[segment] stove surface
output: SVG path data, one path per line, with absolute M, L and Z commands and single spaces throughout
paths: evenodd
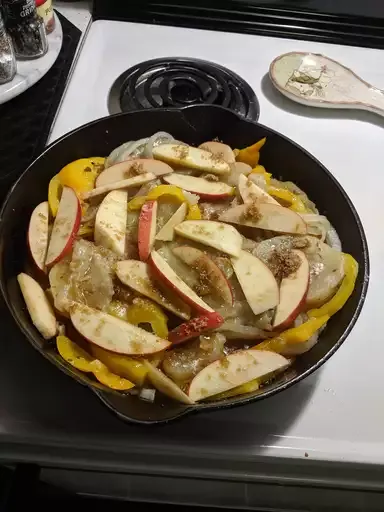
M 308 150 L 324 164 L 342 184 L 360 214 L 368 240 L 371 262 L 371 279 L 367 299 L 356 325 L 344 344 L 321 370 L 295 387 L 263 402 L 250 406 L 208 415 L 199 415 L 158 431 L 131 429 L 126 438 L 113 440 L 132 446 L 143 442 L 148 450 L 155 446 L 197 450 L 201 447 L 229 459 L 235 453 L 244 457 L 263 455 L 384 464 L 384 411 L 381 405 L 384 394 L 384 381 L 381 377 L 384 352 L 381 333 L 384 238 L 380 233 L 384 215 L 382 157 L 384 142 L 384 120 L 373 114 L 356 111 L 335 111 L 310 108 L 293 103 L 274 90 L 267 75 L 270 62 L 280 54 L 292 51 L 308 51 L 325 54 L 351 68 L 366 80 L 384 89 L 384 51 L 277 38 L 110 21 L 96 21 L 90 28 L 67 90 L 51 136 L 51 141 L 78 126 L 108 114 L 108 98 L 113 82 L 127 70 L 146 60 L 175 56 L 208 60 L 230 69 L 244 79 L 254 90 L 260 102 L 260 122 L 288 136 Z M 242 438 L 237 440 L 228 435 L 233 431 Z

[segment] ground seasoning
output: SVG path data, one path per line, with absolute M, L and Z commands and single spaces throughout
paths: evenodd
M 3 0 L 4 9 L 7 29 L 12 39 L 16 57 L 22 59 L 33 59 L 45 55 L 48 50 L 48 43 L 43 19 L 38 15 L 34 0 Z
M 268 259 L 267 265 L 277 279 L 280 280 L 287 277 L 296 271 L 300 267 L 301 261 L 299 256 L 289 249 L 274 249 Z

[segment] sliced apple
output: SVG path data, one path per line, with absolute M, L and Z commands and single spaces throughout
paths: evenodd
M 69 297 L 69 279 L 71 271 L 70 270 L 70 261 L 68 258 L 64 258 L 52 266 L 48 275 L 50 286 L 55 308 L 64 315 L 66 315 L 72 302 Z
M 96 188 L 90 191 L 83 194 L 81 199 L 88 200 L 95 197 L 105 195 L 114 190 L 124 189 L 128 189 L 140 186 L 149 182 L 157 178 L 154 173 L 146 173 L 134 177 L 115 182 L 109 183 L 105 185 Z
M 157 216 L 157 201 L 152 200 L 145 202 L 141 209 L 138 227 L 138 247 L 140 260 L 145 261 L 148 259 L 153 247 L 155 239 Z
M 51 306 L 46 296 L 44 291 L 37 281 L 25 273 L 20 273 L 17 277 L 18 282 L 29 313 L 32 321 L 35 326 L 44 338 L 48 340 L 56 335 L 58 330 L 56 319 Z
M 205 332 L 218 328 L 224 323 L 223 317 L 214 311 L 213 313 L 207 313 L 197 317 L 193 318 L 187 322 L 180 325 L 171 331 L 169 332 L 168 339 L 173 345 L 176 345 L 184 342 L 190 339 L 197 337 Z
M 277 282 L 274 276 L 267 266 L 259 259 L 246 251 L 242 250 L 238 258 L 231 258 L 234 271 L 249 305 L 255 315 L 258 315 L 269 309 L 276 307 L 279 302 L 279 290 Z
M 71 188 L 64 186 L 61 197 L 57 214 L 54 223 L 47 251 L 46 261 L 45 262 L 46 266 L 51 266 L 57 262 L 70 252 L 80 226 L 81 218 L 81 205 L 75 191 Z
M 48 245 L 49 235 L 49 206 L 48 202 L 41 202 L 33 211 L 30 220 L 28 232 L 28 243 L 32 258 L 39 269 L 43 271 L 45 270 L 45 263 Z
M 305 234 L 307 230 L 306 224 L 299 214 L 293 211 L 280 205 L 267 203 L 257 203 L 237 206 L 230 209 L 221 214 L 219 218 L 220 221 L 243 225 L 261 229 L 284 233 L 301 234 Z
M 170 346 L 169 342 L 125 321 L 100 311 L 81 304 L 73 304 L 70 309 L 70 314 L 71 320 L 76 330 L 89 341 L 100 347 L 115 353 L 129 355 L 143 355 L 156 353 L 166 349 Z
M 180 206 L 160 230 L 155 237 L 156 240 L 165 241 L 173 241 L 174 237 L 174 228 L 179 224 L 184 221 L 187 213 L 188 207 L 186 201 L 180 205 Z
M 152 251 L 149 262 L 153 275 L 167 287 L 181 297 L 182 300 L 196 310 L 204 313 L 215 311 L 199 297 L 173 270 L 166 261 L 162 258 L 158 252 Z
M 309 262 L 310 270 L 310 282 L 308 292 L 306 298 L 306 308 L 315 307 L 319 307 L 333 296 L 344 276 L 344 271 L 343 256 L 341 252 L 332 248 L 315 237 L 311 236 L 294 237 L 286 236 L 278 236 L 266 240 L 258 244 L 255 255 L 268 265 L 268 261 L 271 255 L 274 250 L 288 250 L 295 248 L 302 250 L 305 254 Z
M 281 280 L 279 294 L 280 292 L 280 298 L 279 303 L 276 308 L 275 314 L 272 325 L 273 329 L 280 329 L 288 327 L 295 319 L 303 308 L 308 290 L 310 273 L 309 272 L 309 263 L 304 253 L 299 250 L 294 250 L 292 251 L 300 260 L 300 264 L 296 271 Z
M 199 401 L 224 392 L 253 380 L 261 378 L 278 371 L 282 371 L 289 366 L 289 361 L 284 357 L 279 354 L 267 351 L 247 350 L 241 350 L 227 356 L 208 365 L 195 376 L 190 385 L 188 392 L 188 396 L 195 401 Z
M 141 175 L 147 173 L 152 173 L 157 177 L 174 172 L 173 171 L 172 167 L 161 161 L 152 159 L 137 159 L 135 160 L 123 161 L 105 169 L 96 179 L 96 188 L 127 179 L 132 177 L 135 175 Z
M 209 256 L 199 249 L 188 246 L 180 246 L 173 249 L 173 253 L 178 256 L 181 260 L 198 273 L 203 283 L 207 285 L 214 294 L 220 297 L 223 302 L 228 305 L 233 305 L 233 296 L 232 289 L 227 279 L 222 271 Z
M 201 144 L 198 148 L 212 153 L 215 157 L 220 158 L 227 162 L 229 164 L 235 163 L 235 157 L 232 149 L 229 145 L 215 141 L 208 141 Z
M 233 186 L 238 187 L 239 177 L 241 175 L 243 175 L 248 176 L 252 171 L 252 167 L 249 165 L 245 163 L 241 162 L 236 162 L 232 164 L 231 165 L 231 171 L 229 175 L 226 179 L 226 180 L 228 184 Z
M 218 200 L 233 196 L 233 187 L 221 182 L 212 182 L 202 178 L 175 173 L 164 177 L 164 181 L 169 184 L 177 186 L 189 192 L 199 195 L 201 198 L 209 200 Z
M 135 260 L 125 260 L 117 263 L 116 268 L 116 273 L 121 282 L 138 293 L 147 297 L 174 314 L 183 319 L 189 319 L 191 315 L 190 308 L 176 296 L 172 294 L 165 295 L 162 290 L 157 287 L 151 278 L 148 265 L 143 262 Z
M 214 155 L 209 151 L 204 150 L 181 144 L 162 144 L 153 148 L 153 157 L 157 159 L 168 163 L 182 166 L 187 168 L 194 169 L 220 175 L 230 173 L 230 166 L 225 160 Z
M 238 231 L 232 226 L 220 222 L 204 220 L 191 221 L 185 221 L 175 227 L 175 231 L 179 235 L 189 239 L 214 248 L 232 256 L 238 256 L 240 253 L 242 245 L 242 237 Z
M 165 395 L 179 402 L 190 405 L 194 404 L 194 401 L 180 389 L 180 387 L 160 370 L 158 369 L 148 361 L 143 361 L 148 371 L 148 375 L 151 382 L 156 389 Z
M 128 196 L 127 191 L 121 190 L 115 190 L 108 193 L 101 203 L 97 212 L 95 221 L 94 240 L 97 245 L 101 245 L 106 248 L 111 250 L 121 257 L 123 257 L 125 252 L 127 221 L 127 210 Z
M 278 205 L 280 206 L 278 202 L 270 195 L 261 188 L 254 183 L 243 174 L 240 174 L 238 184 L 238 189 L 241 196 L 245 204 L 248 204 L 258 202 L 264 202 Z

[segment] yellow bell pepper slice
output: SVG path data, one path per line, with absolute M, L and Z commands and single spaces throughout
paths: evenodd
M 299 213 L 306 213 L 307 210 L 302 200 L 295 194 L 288 190 L 276 187 L 268 186 L 267 192 L 271 195 L 288 203 L 290 209 Z
M 224 392 L 214 396 L 215 397 L 211 397 L 211 399 L 224 399 L 244 394 L 252 392 L 258 390 L 260 387 L 260 382 L 257 378 L 253 380 L 248 382 Z
M 92 190 L 94 187 L 96 178 L 100 172 L 101 167 L 104 163 L 105 159 L 101 157 L 94 157 L 90 158 L 84 158 L 76 160 L 64 166 L 58 174 L 61 184 L 71 187 L 79 194 Z
M 149 192 L 147 196 L 142 196 L 134 198 L 128 203 L 128 210 L 133 211 L 140 210 L 145 202 L 151 200 L 157 200 L 164 197 L 167 201 L 171 201 L 179 203 L 187 202 L 189 209 L 188 208 L 187 220 L 201 220 L 201 213 L 198 205 L 190 205 L 187 200 L 183 193 L 182 189 L 176 186 L 172 185 L 159 185 L 153 189 Z
M 113 373 L 107 368 L 107 366 L 100 361 L 95 358 L 91 363 L 91 368 L 93 373 L 99 382 L 108 387 L 115 390 L 125 391 L 130 389 L 134 387 L 134 384 L 128 380 Z
M 272 175 L 272 174 L 267 172 L 264 166 L 260 165 L 256 165 L 252 170 L 250 174 L 263 174 L 264 177 L 266 182 L 266 185 L 269 186 Z
M 142 323 L 147 323 L 151 324 L 152 330 L 156 335 L 164 339 L 168 337 L 167 317 L 159 306 L 147 299 L 141 298 L 135 298 L 133 304 L 129 309 L 127 313 L 127 318 L 128 322 L 134 325 L 138 325 Z
M 114 353 L 92 344 L 91 350 L 93 355 L 102 362 L 112 371 L 121 376 L 126 378 L 135 383 L 139 387 L 143 386 L 147 377 L 148 371 L 146 367 L 140 359 L 135 359 L 127 356 Z
M 93 373 L 98 381 L 111 389 L 120 390 L 128 390 L 135 386 L 134 384 L 126 379 L 112 373 L 110 371 L 103 363 L 90 355 L 75 343 L 65 336 L 57 336 L 56 340 L 58 352 L 64 360 L 77 369 L 87 373 Z
M 129 305 L 123 302 L 116 300 L 112 300 L 107 309 L 107 313 L 117 318 L 127 321 L 127 314 L 129 307 Z
M 329 301 L 319 308 L 310 310 L 308 312 L 308 316 L 311 317 L 318 318 L 324 315 L 332 316 L 343 307 L 351 295 L 355 287 L 359 267 L 357 261 L 349 254 L 343 253 L 344 263 L 344 269 L 345 275 L 340 286 L 334 296 Z
M 48 189 L 48 200 L 50 211 L 52 216 L 55 217 L 57 213 L 59 205 L 62 187 L 59 176 L 55 175 L 50 181 Z
M 325 315 L 317 318 L 311 318 L 299 326 L 291 328 L 281 333 L 275 337 L 264 341 L 253 347 L 253 349 L 270 351 L 279 353 L 283 351 L 287 344 L 303 343 L 309 340 L 309 338 L 329 320 L 329 315 Z
M 202 218 L 201 212 L 199 206 L 196 204 L 192 205 L 190 205 L 189 208 L 186 218 L 186 220 L 201 220 Z
M 255 167 L 259 162 L 260 150 L 264 145 L 266 141 L 265 137 L 254 144 L 248 147 L 238 150 L 236 157 L 237 161 L 245 163 L 251 166 L 251 167 Z

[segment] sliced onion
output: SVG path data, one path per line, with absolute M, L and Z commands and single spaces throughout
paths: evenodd
M 308 228 L 308 234 L 315 236 L 320 237 L 321 241 L 324 241 L 327 233 L 331 226 L 328 220 L 325 216 L 316 214 L 301 214 L 301 216 L 307 224 Z
M 264 175 L 260 173 L 252 173 L 248 175 L 248 179 L 252 181 L 254 183 L 259 187 L 265 190 L 267 189 L 267 185 L 266 180 Z
M 155 399 L 156 391 L 155 389 L 149 388 L 142 388 L 139 393 L 139 398 L 145 401 L 153 403 Z
M 121 154 L 128 150 L 132 143 L 132 141 L 128 141 L 114 149 L 107 158 L 105 162 L 105 168 L 107 168 L 123 160 L 119 160 Z
M 256 327 L 243 325 L 235 321 L 227 320 L 216 330 L 219 331 L 225 335 L 227 339 L 238 339 L 251 340 L 264 339 L 271 336 L 271 334 Z
M 327 244 L 334 249 L 340 252 L 342 251 L 342 246 L 341 241 L 336 231 L 331 224 L 330 227 L 327 232 L 326 235 L 326 239 L 325 239 Z
M 153 154 L 152 152 L 153 148 L 159 145 L 166 143 L 172 142 L 174 139 L 172 135 L 166 132 L 160 132 L 157 132 L 150 137 L 147 142 L 144 149 L 142 156 L 145 158 L 153 158 Z

